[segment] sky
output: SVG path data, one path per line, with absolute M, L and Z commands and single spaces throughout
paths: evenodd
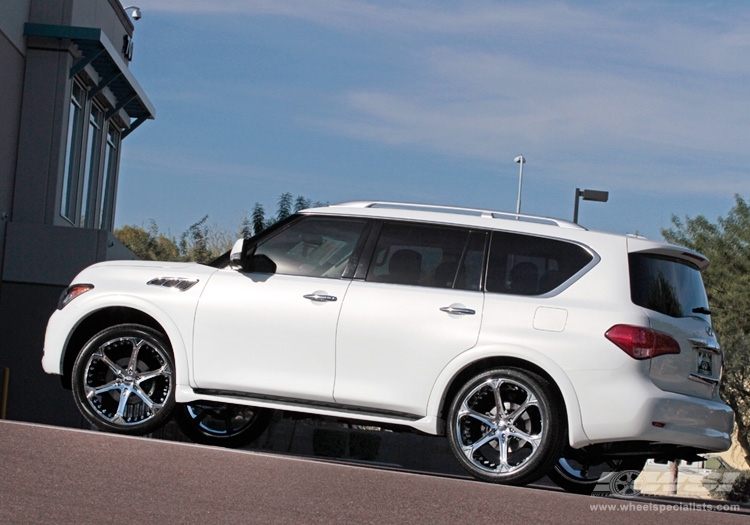
M 609 202 L 580 202 L 579 222 L 587 228 L 659 238 L 672 219 L 702 215 L 713 221 L 729 212 L 737 195 L 750 199 L 750 4 L 744 1 L 498 1 L 482 0 L 412 1 L 385 0 L 136 0 L 143 18 L 135 23 L 132 71 L 156 109 L 156 120 L 146 122 L 123 141 L 116 224 L 148 226 L 153 219 L 162 231 L 177 236 L 207 214 L 209 223 L 233 232 L 257 202 L 273 213 L 280 194 L 286 191 L 316 201 L 383 200 L 451 205 L 510 211 L 516 210 L 520 167 L 513 158 L 524 155 L 521 213 L 572 220 L 576 188 L 609 191 Z

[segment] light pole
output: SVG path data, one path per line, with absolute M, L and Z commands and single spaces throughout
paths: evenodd
M 581 190 L 577 187 L 575 193 L 575 198 L 573 222 L 578 223 L 579 199 L 582 198 L 585 200 L 599 202 L 608 202 L 608 191 L 590 190 Z
M 521 206 L 522 185 L 523 173 L 523 165 L 527 162 L 523 155 L 518 155 L 514 160 L 515 163 L 519 163 L 520 168 L 518 194 L 516 214 L 520 214 Z

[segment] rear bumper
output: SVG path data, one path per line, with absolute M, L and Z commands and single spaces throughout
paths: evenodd
M 643 431 L 641 439 L 659 443 L 664 443 L 696 448 L 709 452 L 720 452 L 730 448 L 734 424 L 734 414 L 730 407 L 719 401 L 708 400 L 681 395 L 669 395 L 671 396 L 652 400 L 645 404 L 641 419 Z
M 734 427 L 734 412 L 718 398 L 707 399 L 669 392 L 659 389 L 646 377 L 635 378 L 633 374 L 619 374 L 608 381 L 597 378 L 596 386 L 587 372 L 587 387 L 578 390 L 584 430 L 589 439 L 588 443 L 571 443 L 572 448 L 580 448 L 592 444 L 626 441 L 638 441 L 652 443 L 655 452 L 663 445 L 674 445 L 709 452 L 726 451 L 731 445 L 731 438 Z

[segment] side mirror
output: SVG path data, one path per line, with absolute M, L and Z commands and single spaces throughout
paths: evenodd
M 230 252 L 229 263 L 230 268 L 234 270 L 240 271 L 244 269 L 243 256 L 245 241 L 245 239 L 238 239 L 234 244 Z
M 276 272 L 277 266 L 267 255 L 247 254 L 246 239 L 240 239 L 235 242 L 230 253 L 230 259 L 229 266 L 234 270 L 249 273 L 265 273 L 272 274 Z

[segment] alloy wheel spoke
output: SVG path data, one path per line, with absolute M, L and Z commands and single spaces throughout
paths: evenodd
M 131 338 L 130 341 L 133 346 L 130 358 L 128 364 L 128 373 L 133 374 L 137 372 L 138 359 L 141 347 L 144 345 L 145 341 L 141 339 L 137 341 L 133 338 Z
M 195 407 L 189 410 L 189 413 L 192 420 L 199 424 L 210 415 L 210 410 L 206 408 L 201 407 L 198 412 Z
M 117 379 L 106 384 L 97 387 L 93 387 L 86 385 L 85 388 L 86 397 L 90 399 L 95 396 L 100 395 L 104 393 L 116 390 L 122 391 L 123 387 L 121 383 Z
M 498 442 L 499 462 L 497 470 L 501 472 L 506 472 L 511 470 L 512 468 L 508 463 L 508 441 L 507 436 L 504 432 L 498 435 Z
M 462 450 L 468 459 L 473 460 L 474 452 L 492 441 L 497 439 L 496 433 L 488 433 L 480 439 L 468 445 L 462 446 Z
M 136 379 L 136 384 L 140 385 L 142 383 L 158 377 L 171 375 L 171 371 L 168 370 L 168 366 L 166 364 L 155 370 L 139 373 Z
M 150 409 L 155 413 L 161 409 L 163 405 L 154 402 L 138 384 L 132 386 L 132 392 Z
M 100 351 L 96 353 L 91 357 L 98 358 L 102 362 L 107 365 L 118 378 L 121 378 L 125 376 L 123 369 L 109 358 L 104 352 L 101 348 Z
M 496 424 L 492 418 L 486 415 L 471 409 L 464 402 L 463 410 L 459 414 L 459 421 L 465 417 L 469 417 L 473 418 L 477 420 L 481 423 L 493 429 L 496 427 Z
M 233 415 L 232 411 L 228 410 L 223 414 L 223 420 L 225 424 L 225 430 L 227 435 L 231 435 L 236 433 L 234 428 L 232 424 L 233 420 Z
M 492 381 L 492 388 L 495 399 L 495 404 L 497 408 L 497 415 L 502 416 L 506 415 L 505 406 L 502 398 L 501 387 L 504 381 L 501 379 L 496 379 Z
M 542 437 L 535 435 L 531 435 L 519 430 L 515 428 L 508 432 L 508 436 L 513 437 L 517 439 L 525 442 L 531 445 L 534 451 L 538 446 Z
M 132 391 L 129 386 L 123 386 L 120 392 L 120 396 L 117 410 L 115 416 L 113 417 L 113 421 L 121 422 L 125 421 L 124 417 L 130 395 Z
M 527 399 L 523 403 L 513 410 L 511 414 L 510 413 L 509 423 L 514 424 L 517 419 L 524 414 L 528 408 L 533 407 L 538 407 L 539 405 L 538 400 L 529 392 L 527 392 Z

